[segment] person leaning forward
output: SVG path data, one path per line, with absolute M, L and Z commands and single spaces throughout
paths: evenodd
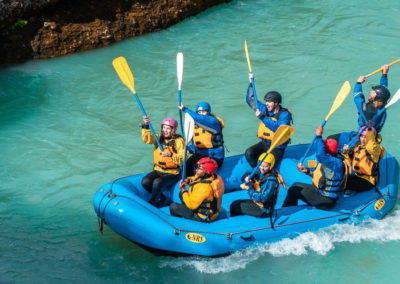
M 275 158 L 270 152 L 264 160 L 266 153 L 263 153 L 258 160 L 259 162 L 264 159 L 259 168 L 259 172 L 254 175 L 254 179 L 250 181 L 248 175 L 245 179 L 246 183 L 241 184 L 240 187 L 248 192 L 250 199 L 237 200 L 232 203 L 230 207 L 230 211 L 231 217 L 242 215 L 247 215 L 264 218 L 272 215 L 277 199 L 279 190 L 279 184 L 283 184 L 285 188 L 282 178 L 278 171 L 274 169 Z
M 260 142 L 248 148 L 245 152 L 245 156 L 248 163 L 254 168 L 257 164 L 258 157 L 269 149 L 273 135 L 280 125 L 290 125 L 292 121 L 292 115 L 289 110 L 281 106 L 282 98 L 281 93 L 274 91 L 270 91 L 264 96 L 265 104 L 260 101 L 256 102 L 253 93 L 252 84 L 250 84 L 247 91 L 246 100 L 247 104 L 254 110 L 256 115 L 260 120 L 257 135 L 261 140 Z M 290 142 L 290 140 L 285 143 L 275 148 L 271 151 L 275 158 L 276 168 L 278 167 L 282 159 L 286 147 Z M 249 75 L 250 82 L 253 74 Z
M 155 146 L 153 154 L 154 170 L 148 174 L 143 178 L 141 183 L 144 189 L 152 194 L 151 198 L 149 202 L 150 203 L 158 207 L 162 206 L 165 199 L 166 199 L 164 195 L 162 195 L 162 189 L 173 185 L 179 181 L 180 167 L 183 163 L 185 148 L 185 144 L 184 140 L 180 135 L 175 133 L 179 123 L 174 118 L 165 118 L 161 124 L 161 133 L 156 135 L 161 145 L 165 149 L 160 149 L 153 135 L 152 134 L 148 124 L 150 121 L 149 117 L 145 116 L 143 118 L 144 123 L 142 126 L 142 141 L 147 144 L 152 144 Z
M 320 209 L 328 209 L 335 205 L 342 187 L 345 176 L 345 167 L 342 159 L 338 157 L 338 144 L 336 140 L 330 139 L 323 140 L 322 137 L 323 129 L 320 125 L 316 130 L 316 158 L 318 163 L 315 170 L 312 173 L 310 169 L 304 167 L 300 162 L 298 165 L 298 170 L 312 176 L 312 184 L 296 182 L 288 189 L 287 195 L 282 207 L 285 207 L 298 205 L 298 200 L 302 200 L 310 206 L 314 206 Z
M 224 192 L 224 183 L 221 177 L 215 173 L 217 166 L 215 160 L 206 157 L 201 159 L 197 162 L 196 175 L 188 178 L 180 182 L 180 198 L 183 204 L 175 203 L 170 204 L 170 212 L 171 216 L 175 216 L 202 222 L 210 222 L 215 220 L 218 216 L 221 210 L 221 206 L 222 196 Z M 190 186 L 188 190 L 186 190 L 186 186 Z

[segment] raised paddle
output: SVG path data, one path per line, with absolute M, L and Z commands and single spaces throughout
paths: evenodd
M 400 89 L 397 90 L 397 91 L 391 99 L 386 105 L 385 107 L 380 110 L 377 111 L 379 112 L 386 110 L 389 106 L 390 106 L 397 102 L 400 98 Z M 348 147 L 350 148 L 357 142 L 359 137 L 363 131 L 360 129 L 356 136 L 352 138 L 352 140 L 348 143 Z
M 266 154 L 263 158 L 252 171 L 248 179 L 250 180 L 254 175 L 264 160 L 271 151 L 276 147 L 286 142 L 292 136 L 295 131 L 295 130 L 292 126 L 286 125 L 281 125 L 274 134 L 273 138 L 272 138 L 270 146 Z
M 325 118 L 321 125 L 323 128 L 330 117 L 342 104 L 343 103 L 350 92 L 351 88 L 349 81 L 345 81 L 338 93 L 334 101 L 328 114 Z M 316 134 L 308 147 L 304 155 L 300 161 L 300 163 L 303 163 L 307 155 L 315 141 L 317 137 Z
M 181 88 L 183 73 L 183 54 L 184 53 L 181 52 L 177 53 L 177 70 L 178 88 L 178 103 L 179 107 L 182 103 L 181 96 Z M 182 110 L 179 110 L 180 119 L 181 131 L 182 136 L 184 136 L 184 132 L 182 120 Z
M 383 67 L 380 68 L 372 72 L 367 75 L 364 76 L 367 78 L 383 70 Z M 398 59 L 388 64 L 388 66 L 391 66 L 399 62 L 400 62 L 400 59 Z
M 113 65 L 120 79 L 123 83 L 125 85 L 131 90 L 144 116 L 148 116 L 147 115 L 139 98 L 137 94 L 136 93 L 134 86 L 134 79 L 130 68 L 125 58 L 121 56 L 122 57 L 115 58 L 112 62 Z M 150 122 L 148 124 L 157 144 L 161 151 L 163 151 L 163 148 L 160 143 L 152 126 Z
M 252 70 L 251 67 L 249 54 L 247 45 L 247 41 L 245 40 L 244 42 L 245 52 L 247 60 L 249 70 L 249 74 L 252 74 Z M 257 99 L 255 86 L 254 79 L 255 78 L 251 77 L 251 81 L 253 92 L 254 99 L 255 101 L 255 105 L 256 109 L 260 109 L 258 107 L 258 99 Z
M 194 121 L 192 117 L 187 113 L 185 113 L 184 133 L 185 145 L 185 150 L 183 163 L 182 170 L 181 179 L 183 180 L 185 179 L 186 171 L 186 163 L 187 151 L 188 143 L 192 140 L 194 127 Z

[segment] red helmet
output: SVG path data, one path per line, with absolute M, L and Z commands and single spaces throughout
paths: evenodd
M 203 169 L 212 174 L 214 174 L 216 171 L 218 166 L 215 160 L 207 157 L 203 158 L 202 158 L 197 162 L 197 166 L 202 166 Z
M 175 119 L 171 118 L 166 118 L 162 121 L 161 125 L 167 125 L 171 127 L 172 128 L 172 132 L 175 134 L 176 131 L 178 126 L 178 122 Z
M 324 141 L 325 149 L 326 153 L 328 153 L 332 155 L 332 156 L 336 156 L 338 151 L 338 142 L 334 139 L 327 139 L 325 140 Z

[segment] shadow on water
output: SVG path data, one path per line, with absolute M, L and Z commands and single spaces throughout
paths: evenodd
M 19 71 L 9 71 L 3 76 L 0 75 L 0 128 L 24 119 L 40 110 L 40 108 L 46 101 L 49 96 L 46 80 L 47 78 L 39 74 L 25 74 Z

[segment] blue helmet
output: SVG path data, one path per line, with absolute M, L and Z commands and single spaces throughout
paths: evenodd
M 209 103 L 205 102 L 201 102 L 197 104 L 196 107 L 196 112 L 204 110 L 208 111 L 208 113 L 211 113 L 211 107 Z

